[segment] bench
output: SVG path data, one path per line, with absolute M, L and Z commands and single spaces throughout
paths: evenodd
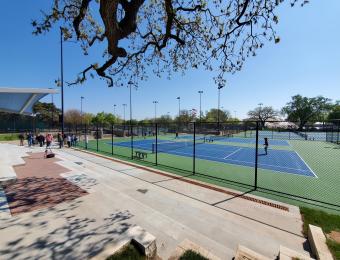
M 212 138 L 206 138 L 205 141 L 209 143 L 212 142 L 214 142 L 214 139 Z
M 135 157 L 139 159 L 143 159 L 147 158 L 147 153 L 145 152 L 139 151 L 135 151 Z

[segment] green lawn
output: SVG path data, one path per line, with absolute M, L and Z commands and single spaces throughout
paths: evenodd
M 290 140 L 289 145 L 286 149 L 291 149 L 297 152 L 300 156 L 310 167 L 317 176 L 317 178 L 292 174 L 287 174 L 264 169 L 258 169 L 258 186 L 262 188 L 252 192 L 253 194 L 288 203 L 300 206 L 316 207 L 333 213 L 340 214 L 340 207 L 336 207 L 299 198 L 298 196 L 330 203 L 340 205 L 340 195 L 339 191 L 340 183 L 340 149 L 339 145 L 323 142 L 316 141 Z M 236 189 L 243 192 L 251 190 L 255 180 L 254 167 L 242 166 L 207 160 L 196 159 L 196 175 L 190 175 L 193 170 L 193 159 L 190 157 L 179 156 L 165 153 L 158 153 L 158 166 L 155 165 L 155 155 L 147 150 L 148 158 L 144 160 L 134 160 L 134 162 L 174 173 L 183 176 L 187 176 L 194 179 L 221 186 Z M 107 155 L 112 155 L 113 148 L 113 156 L 127 160 L 131 160 L 131 148 L 127 147 L 115 146 L 110 145 L 111 139 L 102 139 L 98 141 L 98 152 Z M 90 140 L 87 148 L 95 152 L 97 149 L 97 140 Z M 124 138 L 114 138 L 113 142 L 130 142 L 130 138 L 126 137 Z M 159 139 L 167 140 L 173 138 L 173 135 L 161 135 Z M 240 146 L 242 144 L 229 142 L 228 145 L 235 145 Z M 280 193 L 264 190 L 266 189 L 282 192 Z M 134 138 L 134 140 L 141 140 L 145 138 Z M 279 146 L 272 149 L 284 149 Z M 152 139 L 155 137 L 147 137 L 147 139 Z M 292 195 L 285 195 L 281 193 L 290 194 Z M 80 142 L 81 146 L 85 145 Z
M 340 217 L 339 215 L 329 214 L 325 212 L 318 210 L 307 208 L 302 206 L 300 210 L 303 217 L 304 223 L 304 233 L 306 237 L 308 233 L 308 225 L 310 224 L 318 226 L 320 226 L 326 234 L 328 234 L 332 231 L 339 231 L 340 233 Z M 327 244 L 332 253 L 335 258 L 336 259 L 340 259 L 340 244 L 328 238 L 327 240 Z
M 13 134 L 0 134 L 0 141 L 6 141 L 19 140 L 19 134 L 15 133 Z

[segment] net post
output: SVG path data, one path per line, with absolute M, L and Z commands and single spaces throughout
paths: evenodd
M 111 154 L 113 155 L 114 154 L 113 147 L 113 131 L 114 127 L 113 126 L 113 122 L 111 125 Z
M 156 138 L 155 149 L 155 163 L 157 167 L 158 164 L 158 123 L 155 123 Z
M 98 153 L 99 149 L 99 131 L 98 124 L 97 122 L 96 129 L 96 150 Z
M 256 140 L 255 157 L 255 180 L 254 187 L 255 191 L 257 189 L 258 173 L 258 145 L 259 139 L 258 141 L 259 137 L 259 123 L 260 122 L 256 121 Z
M 195 168 L 196 164 L 195 166 L 196 152 L 196 122 L 193 122 L 193 174 L 195 174 Z

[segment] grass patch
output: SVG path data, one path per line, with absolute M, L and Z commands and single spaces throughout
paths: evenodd
M 340 231 L 340 216 L 327 213 L 323 211 L 304 207 L 301 207 L 300 209 L 302 216 L 303 214 L 304 226 L 304 233 L 307 237 L 308 231 L 308 225 L 310 224 L 321 227 L 325 233 L 329 233 L 332 231 Z
M 329 233 L 332 231 L 340 231 L 340 216 L 338 215 L 329 214 L 323 211 L 319 210 L 312 209 L 304 207 L 301 207 L 300 210 L 303 217 L 304 225 L 303 230 L 306 237 L 308 233 L 308 225 L 310 224 L 321 227 L 325 233 Z M 327 244 L 332 254 L 335 259 L 340 260 L 340 244 L 335 241 L 331 239 L 327 238 Z
M 330 239 L 327 239 L 327 244 L 329 248 L 333 255 L 333 256 L 336 260 L 340 260 L 340 244 Z
M 19 135 L 17 134 L 0 134 L 0 141 L 6 141 L 19 140 Z
M 136 249 L 134 245 L 130 244 L 128 244 L 128 245 L 124 247 L 118 252 L 117 252 L 106 259 L 107 260 L 119 260 L 123 259 L 130 260 L 145 260 L 146 258 L 146 256 L 144 255 Z
M 195 252 L 191 250 L 186 250 L 188 251 L 185 251 L 183 255 L 178 259 L 183 260 L 208 260 L 208 258 L 204 257 L 198 253 Z

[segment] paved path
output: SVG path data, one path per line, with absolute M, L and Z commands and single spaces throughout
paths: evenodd
M 305 240 L 301 234 L 302 223 L 296 207 L 290 207 L 288 212 L 216 191 L 187 183 L 180 180 L 95 156 L 70 149 L 56 152 L 61 161 L 56 162 L 71 171 L 60 175 L 90 193 L 70 202 L 65 202 L 53 207 L 25 213 L 0 220 L 0 259 L 24 258 L 39 259 L 66 259 L 85 258 L 100 251 L 100 248 L 113 241 L 117 242 L 123 239 L 128 228 L 134 225 L 139 225 L 157 237 L 158 255 L 166 259 L 181 241 L 188 239 L 212 252 L 223 259 L 232 259 L 239 243 L 274 259 L 282 245 L 304 253 Z

